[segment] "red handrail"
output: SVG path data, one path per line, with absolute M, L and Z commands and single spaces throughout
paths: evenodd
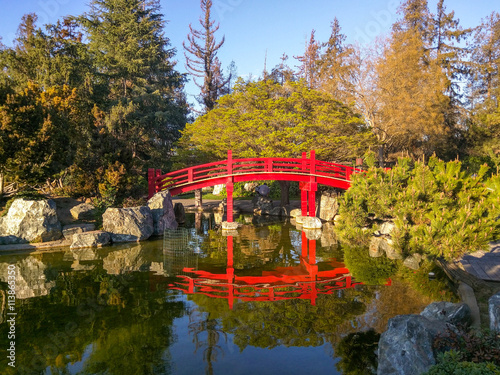
M 258 175 L 270 180 L 278 179 L 284 179 L 284 174 L 308 176 L 317 176 L 322 178 L 322 183 L 328 184 L 329 180 L 339 180 L 350 183 L 352 173 L 360 173 L 361 169 L 325 161 L 317 160 L 313 149 L 310 158 L 305 158 L 305 152 L 302 158 L 284 158 L 280 157 L 268 158 L 252 158 L 232 159 L 232 151 L 228 150 L 228 159 L 185 168 L 164 174 L 157 170 L 152 169 L 148 171 L 149 192 L 150 196 L 159 191 L 192 184 L 224 177 L 230 177 L 240 175 Z M 290 180 L 298 180 L 296 177 Z

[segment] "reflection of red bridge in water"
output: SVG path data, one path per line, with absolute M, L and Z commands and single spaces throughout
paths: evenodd
M 330 295 L 339 290 L 351 288 L 360 283 L 353 280 L 347 268 L 340 262 L 332 261 L 325 263 L 332 269 L 319 271 L 316 262 L 316 240 L 307 240 L 304 232 L 302 232 L 302 253 L 300 259 L 300 265 L 291 267 L 280 267 L 270 271 L 263 271 L 261 276 L 236 276 L 233 265 L 233 237 L 227 236 L 227 262 L 226 273 L 218 274 L 186 267 L 182 272 L 191 274 L 194 276 L 177 275 L 180 280 L 168 285 L 168 289 L 179 290 L 187 294 L 202 294 L 214 298 L 228 299 L 229 308 L 232 309 L 234 300 L 249 301 L 276 301 L 290 299 L 309 299 L 314 306 L 318 295 Z
M 310 158 L 304 152 L 301 158 L 259 158 L 233 159 L 230 149 L 226 160 L 194 166 L 171 172 L 162 175 L 160 169 L 148 169 L 149 198 L 157 192 L 168 189 L 172 196 L 186 192 L 225 183 L 227 195 L 227 221 L 233 222 L 233 191 L 235 182 L 271 180 L 286 181 L 298 181 L 301 191 L 301 202 L 302 216 L 316 216 L 315 199 L 318 183 L 345 190 L 351 186 L 351 175 L 362 170 L 331 162 L 316 160 L 314 149 L 310 153 Z

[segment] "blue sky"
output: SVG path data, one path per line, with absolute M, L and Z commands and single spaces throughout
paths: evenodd
M 213 17 L 221 24 L 217 36 L 219 40 L 225 34 L 226 42 L 218 54 L 224 68 L 234 59 L 239 74 L 247 78 L 250 74 L 257 78 L 262 72 L 267 50 L 267 64 L 268 70 L 277 64 L 284 52 L 289 56 L 289 65 L 293 66 L 299 64 L 292 57 L 303 54 L 305 44 L 309 37 L 312 29 L 316 29 L 316 39 L 322 42 L 328 39 L 330 32 L 330 22 L 337 16 L 344 33 L 348 38 L 348 42 L 368 43 L 380 34 L 388 33 L 392 24 L 398 17 L 396 11 L 400 2 L 395 0 L 213 0 Z M 54 22 L 66 15 L 78 15 L 88 10 L 89 0 L 0 0 L 0 35 L 4 44 L 11 45 L 23 14 L 33 12 L 38 15 L 40 25 Z M 201 14 L 198 0 L 160 0 L 165 19 L 169 21 L 165 28 L 165 34 L 171 41 L 172 46 L 177 49 L 178 70 L 185 72 L 182 43 L 187 37 L 190 22 L 198 29 L 198 19 Z M 478 25 L 483 18 L 500 9 L 498 0 L 444 0 L 448 11 L 453 10 L 464 28 Z M 197 90 L 193 83 L 187 85 L 188 100 L 193 103 Z M 432 12 L 435 8 L 436 0 L 429 0 L 429 6 Z

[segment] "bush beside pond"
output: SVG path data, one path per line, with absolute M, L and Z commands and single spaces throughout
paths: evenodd
M 392 220 L 395 224 L 395 229 L 391 235 L 395 249 L 406 255 L 417 252 L 452 259 L 458 258 L 465 253 L 487 247 L 489 242 L 500 237 L 500 221 L 496 220 L 500 213 L 500 175 L 487 177 L 488 167 L 484 164 L 476 175 L 470 175 L 463 171 L 459 161 L 444 162 L 435 157 L 431 157 L 427 164 L 420 161 L 413 163 L 409 158 L 400 158 L 394 168 L 386 170 L 372 166 L 363 174 L 354 175 L 351 188 L 344 194 L 340 210 L 340 219 L 338 223 L 339 234 L 344 241 L 353 244 L 366 244 L 372 235 L 383 221 Z

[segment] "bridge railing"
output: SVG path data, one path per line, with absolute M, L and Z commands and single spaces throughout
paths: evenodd
M 314 151 L 311 152 L 311 157 L 307 158 L 305 152 L 302 158 L 252 158 L 232 159 L 232 153 L 228 150 L 228 159 L 185 168 L 175 171 L 163 174 L 157 170 L 150 170 L 149 174 L 150 192 L 150 196 L 156 192 L 176 186 L 180 186 L 200 181 L 226 176 L 231 176 L 241 174 L 267 174 L 286 173 L 293 174 L 312 175 L 340 179 L 350 181 L 352 174 L 361 170 L 347 166 L 330 162 L 322 161 L 315 159 Z M 270 180 L 274 179 L 270 176 Z

